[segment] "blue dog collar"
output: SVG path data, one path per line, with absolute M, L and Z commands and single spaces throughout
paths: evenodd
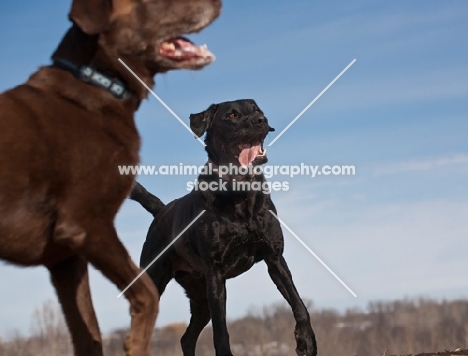
M 122 82 L 117 79 L 113 79 L 99 72 L 91 67 L 87 66 L 77 66 L 67 61 L 60 59 L 54 59 L 54 65 L 71 72 L 78 78 L 87 83 L 89 83 L 104 89 L 108 91 L 115 97 L 119 99 L 124 99 L 133 95 L 126 87 Z

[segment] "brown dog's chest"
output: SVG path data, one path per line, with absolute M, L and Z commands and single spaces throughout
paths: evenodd
M 2 132 L 0 162 L 9 169 L 0 172 L 0 183 L 8 188 L 0 192 L 0 211 L 5 219 L 0 225 L 0 236 L 15 236 L 15 242 L 0 246 L 0 257 L 19 264 L 31 265 L 49 262 L 49 255 L 59 256 L 54 239 L 54 228 L 65 215 L 70 219 L 74 216 L 101 216 L 111 221 L 131 188 L 133 176 L 120 174 L 118 165 L 135 165 L 138 161 L 139 138 L 133 123 L 133 113 L 124 112 L 113 115 L 105 110 L 93 112 L 85 109 L 76 102 L 65 99 L 54 91 L 47 90 L 36 83 L 32 78 L 33 85 L 22 85 L 3 94 L 0 101 L 9 109 L 2 113 L 0 127 Z M 23 144 L 14 150 L 8 142 L 15 142 L 19 136 Z M 73 88 L 77 83 L 73 80 L 62 84 Z M 40 76 L 51 70 L 42 70 L 34 76 Z M 35 246 L 34 250 L 27 246 Z

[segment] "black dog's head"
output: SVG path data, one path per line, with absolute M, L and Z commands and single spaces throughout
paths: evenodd
M 263 147 L 263 143 L 268 132 L 275 130 L 268 123 L 267 119 L 254 100 L 250 99 L 245 99 L 215 104 L 211 105 L 208 109 L 200 113 L 190 115 L 190 126 L 195 135 L 200 137 L 206 132 L 205 142 L 208 155 L 210 160 L 217 165 L 229 165 L 230 163 L 238 166 L 259 165 L 267 162 L 266 151 Z

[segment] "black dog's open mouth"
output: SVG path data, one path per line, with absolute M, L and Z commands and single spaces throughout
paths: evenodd
M 197 65 L 205 65 L 213 61 L 215 57 L 208 49 L 206 45 L 196 46 L 193 42 L 181 36 L 174 38 L 165 41 L 161 44 L 159 50 L 159 54 L 171 60 L 179 62 L 189 62 L 189 64 Z
M 248 166 L 252 163 L 259 163 L 263 162 L 266 157 L 266 149 L 263 148 L 263 143 L 259 142 L 251 144 L 242 144 L 238 146 L 239 151 L 238 159 L 241 166 Z

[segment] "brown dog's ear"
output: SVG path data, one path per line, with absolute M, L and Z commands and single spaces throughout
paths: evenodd
M 220 105 L 212 104 L 208 109 L 200 113 L 190 115 L 190 127 L 193 132 L 196 136 L 196 137 L 200 137 L 204 134 L 211 124 L 219 106 Z
M 70 19 L 80 27 L 82 31 L 89 35 L 98 34 L 108 27 L 112 11 L 112 0 L 73 0 L 71 10 L 69 15 Z

